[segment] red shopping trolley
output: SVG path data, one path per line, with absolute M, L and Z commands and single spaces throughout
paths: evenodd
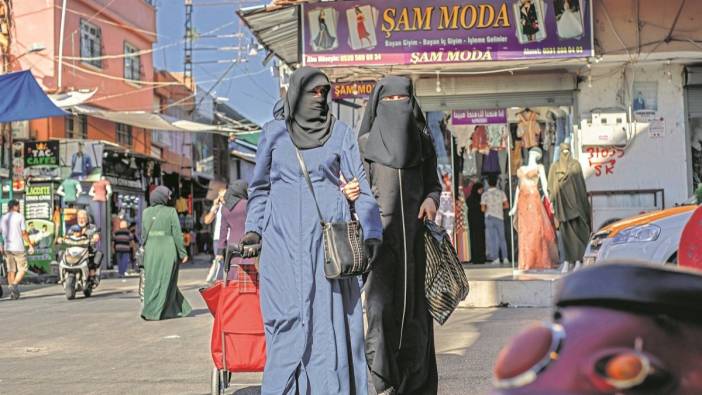
M 260 307 L 258 273 L 254 264 L 232 265 L 231 259 L 240 257 L 240 247 L 231 245 L 226 251 L 223 268 L 223 279 L 210 287 L 201 289 L 200 292 L 214 318 L 211 340 L 211 354 L 214 365 L 212 373 L 212 394 L 223 394 L 230 385 L 231 373 L 238 372 L 260 372 L 264 369 L 266 358 L 265 340 L 262 317 Z M 228 280 L 230 269 L 235 270 L 232 280 Z

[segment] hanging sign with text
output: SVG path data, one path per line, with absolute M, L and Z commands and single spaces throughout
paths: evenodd
M 452 125 L 476 125 L 499 124 L 507 124 L 507 113 L 505 109 L 482 109 L 480 110 L 455 110 L 452 112 L 451 121 Z
M 344 1 L 309 3 L 303 4 L 303 64 L 318 67 L 466 63 L 508 60 L 525 60 L 590 57 L 594 55 L 591 0 L 560 1 L 556 0 L 484 0 L 462 1 L 438 0 L 378 0 L 374 1 Z
M 376 83 L 375 81 L 355 81 L 351 82 L 341 82 L 332 84 L 332 100 L 336 100 L 360 98 L 368 98 L 370 95 Z

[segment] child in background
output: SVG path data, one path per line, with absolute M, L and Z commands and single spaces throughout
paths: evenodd
M 129 230 L 127 221 L 121 220 L 119 223 L 119 229 L 114 233 L 113 240 L 113 250 L 117 263 L 119 276 L 124 279 L 126 273 L 131 264 L 133 252 L 134 248 L 135 248 L 134 237 Z
M 485 216 L 485 229 L 488 260 L 495 260 L 491 263 L 499 264 L 501 256 L 503 264 L 508 264 L 507 248 L 504 227 L 504 209 L 509 208 L 509 204 L 506 194 L 501 190 L 496 187 L 497 183 L 497 177 L 493 175 L 488 177 L 488 190 L 482 194 L 481 201 L 481 208 Z

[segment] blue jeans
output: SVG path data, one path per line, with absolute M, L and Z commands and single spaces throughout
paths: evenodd
M 129 252 L 116 252 L 116 258 L 118 265 L 118 272 L 120 276 L 124 276 L 125 272 L 126 273 L 131 262 L 131 253 Z
M 486 243 L 488 260 L 504 259 L 508 259 L 503 219 L 500 219 L 486 214 L 485 221 Z

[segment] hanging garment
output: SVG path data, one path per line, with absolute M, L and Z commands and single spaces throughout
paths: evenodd
M 501 171 L 500 167 L 498 151 L 494 150 L 490 150 L 483 163 L 482 172 L 483 175 L 499 175 Z
M 507 134 L 505 125 L 497 124 L 488 125 L 487 132 L 488 144 L 490 149 L 497 150 L 501 150 L 506 148 L 507 142 Z
M 469 262 L 471 257 L 467 213 L 467 207 L 463 192 L 463 188 L 459 188 L 458 199 L 456 200 L 455 217 L 456 240 L 455 247 L 457 251 L 460 262 Z
M 584 255 L 591 231 L 591 208 L 587 193 L 585 181 L 580 163 L 576 160 L 572 159 L 567 145 L 563 143 L 559 160 L 553 164 L 549 173 L 548 182 L 548 188 L 554 211 L 554 216 L 560 232 L 563 246 L 564 260 L 573 263 L 581 261 Z
M 470 177 L 478 175 L 477 156 L 474 152 L 470 150 L 463 151 L 463 170 L 462 172 L 463 176 Z
M 558 161 L 560 156 L 560 145 L 565 141 L 568 134 L 567 118 L 565 114 L 560 114 L 555 120 L 555 138 L 554 145 L 553 162 Z
M 519 180 L 519 192 L 517 204 L 517 229 L 519 240 L 519 269 L 523 270 L 540 269 L 552 269 L 558 264 L 558 250 L 555 232 L 549 220 L 538 188 L 539 182 L 539 172 L 538 168 L 521 167 L 517 173 Z
M 489 153 L 489 146 L 487 136 L 487 131 L 486 127 L 482 125 L 475 126 L 475 128 L 473 133 L 471 137 L 471 149 L 480 153 L 485 154 Z
M 107 187 L 110 186 L 110 182 L 104 179 L 102 179 L 95 182 L 92 186 L 94 195 L 92 200 L 99 202 L 107 202 Z
M 523 165 L 522 148 L 522 141 L 515 141 L 513 150 L 512 148 L 510 167 L 511 165 L 512 176 L 516 176 L 518 171 Z
M 519 127 L 522 133 L 521 137 L 523 146 L 527 149 L 537 146 L 539 143 L 539 135 L 541 131 L 537 119 L 538 117 L 536 113 L 532 111 L 524 111 L 519 116 Z
M 67 178 L 61 183 L 60 188 L 62 188 L 64 193 L 63 199 L 64 203 L 73 203 L 77 201 L 78 195 L 78 189 L 80 186 L 80 182 L 73 179 Z
M 474 132 L 475 127 L 471 125 L 453 125 L 451 128 L 451 132 L 456 141 L 457 148 L 459 151 L 471 151 L 471 138 Z M 439 143 L 435 141 L 435 145 Z
M 263 242 L 259 262 L 260 295 L 266 335 L 267 359 L 261 391 L 262 395 L 321 394 L 366 394 L 368 385 L 366 360 L 364 354 L 363 313 L 358 279 L 329 280 L 325 277 L 322 232 L 313 199 L 299 166 L 294 145 L 284 121 L 276 120 L 265 124 L 258 147 L 256 165 L 250 182 L 246 231 L 260 234 Z M 357 177 L 362 194 L 354 204 L 366 238 L 383 238 L 378 207 L 370 191 L 360 158 L 353 130 L 341 121 L 336 121 L 330 136 L 322 146 L 301 151 L 308 168 L 323 216 L 327 222 L 347 222 L 351 217 L 347 200 L 339 189 L 339 177 L 342 173 L 347 180 Z M 380 262 L 389 263 L 381 258 Z
M 188 201 L 187 199 L 183 197 L 179 197 L 176 201 L 175 206 L 177 212 L 180 213 L 184 213 L 188 212 Z

